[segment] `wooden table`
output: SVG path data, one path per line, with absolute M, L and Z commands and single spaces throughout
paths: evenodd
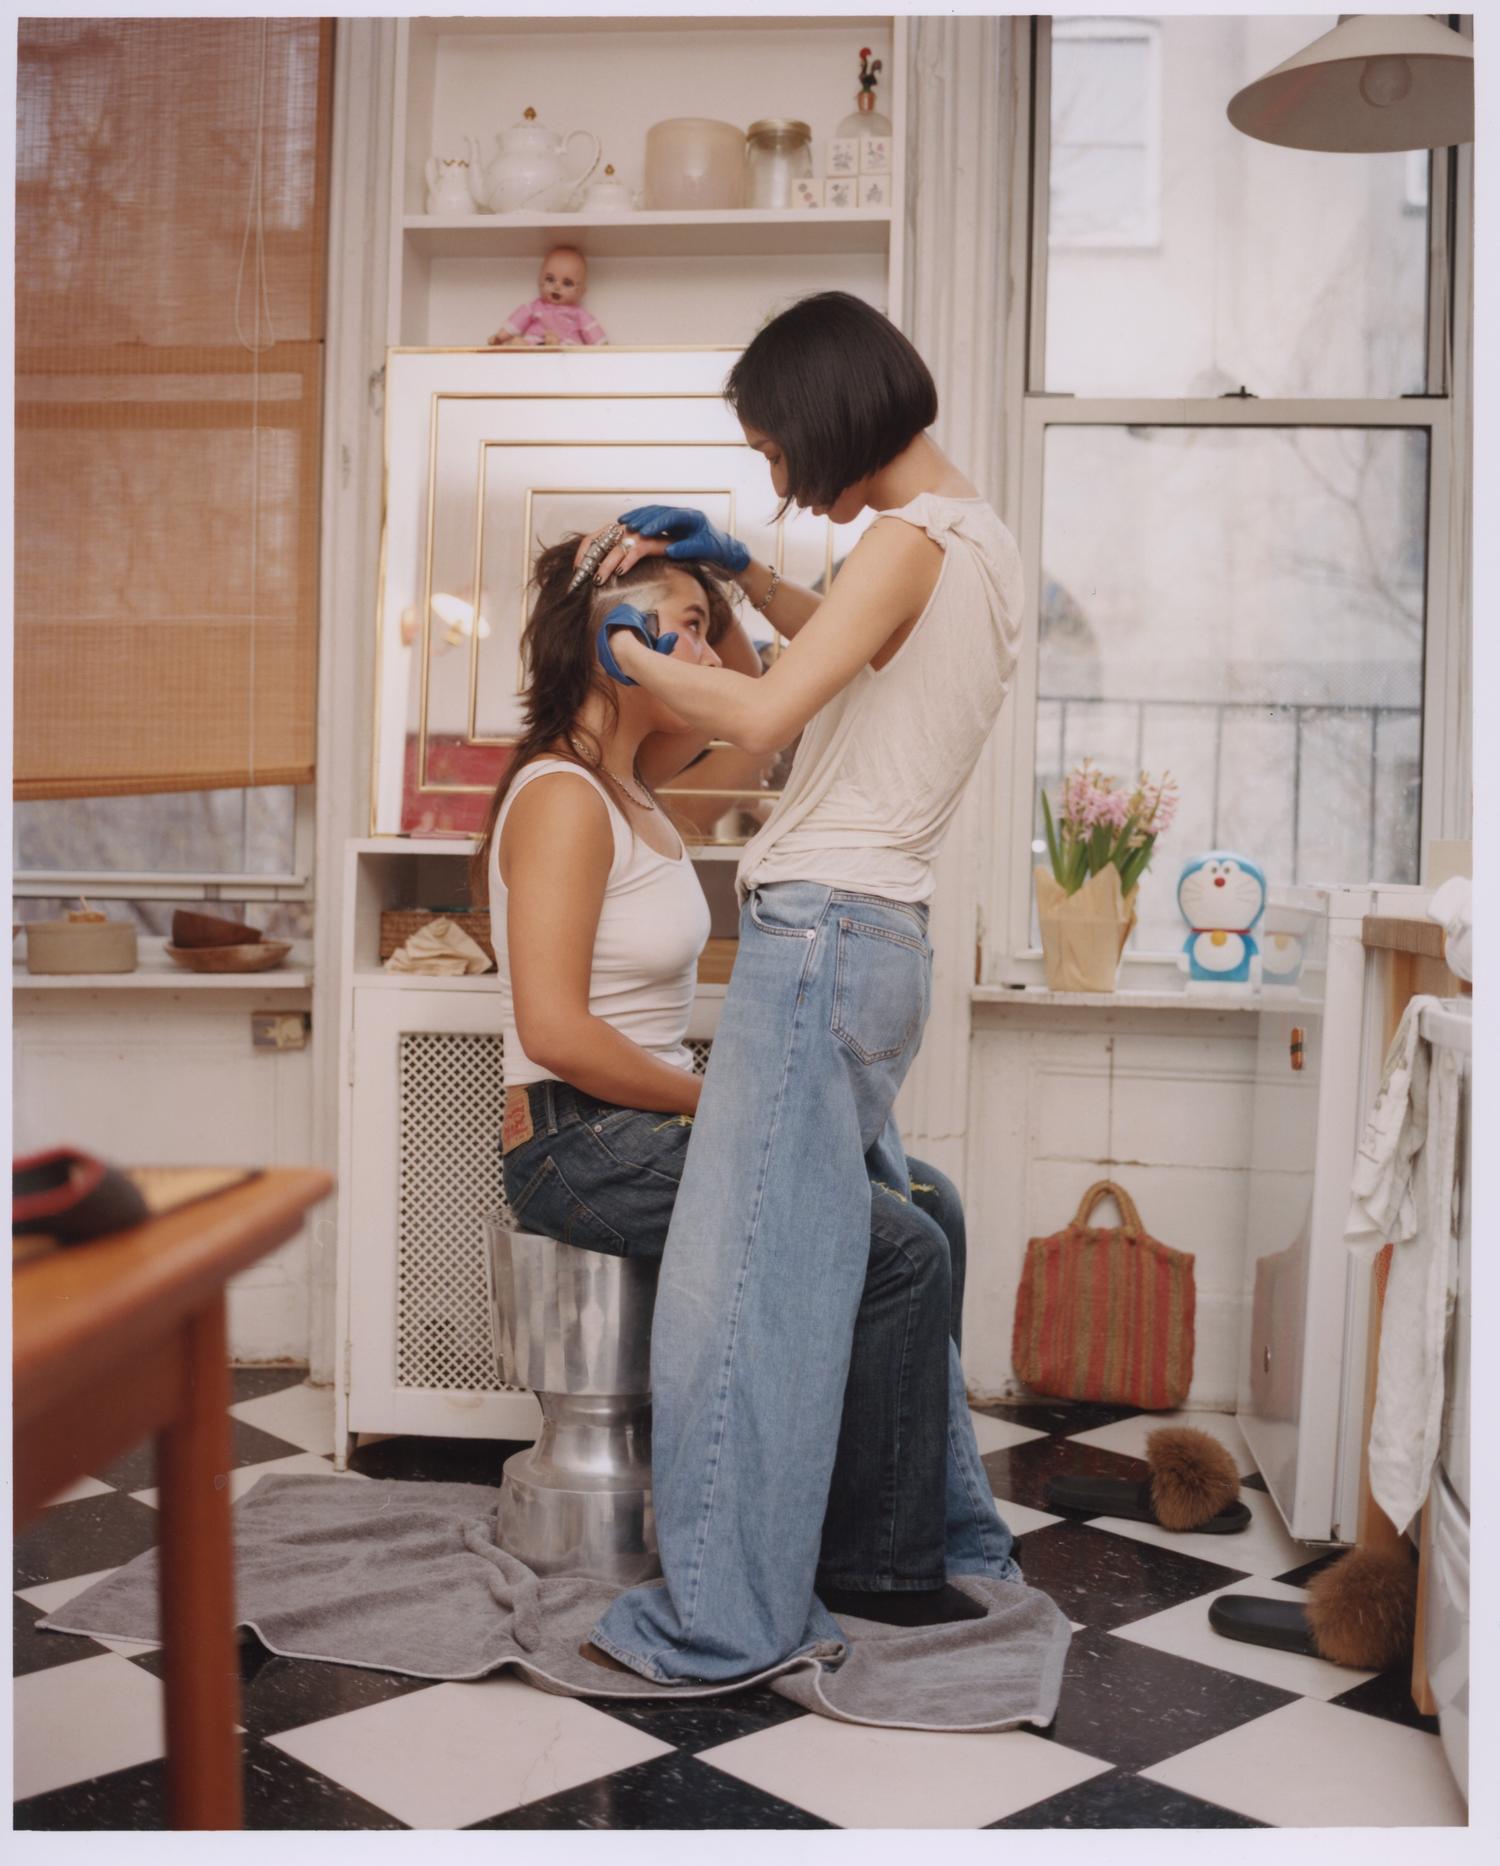
M 166 1659 L 165 1708 L 170 1819 L 177 1828 L 218 1829 L 241 1826 L 242 1800 L 229 1498 L 230 1400 L 224 1293 L 228 1279 L 296 1233 L 305 1211 L 333 1190 L 331 1176 L 312 1169 L 281 1169 L 107 1239 L 58 1251 L 17 1268 L 13 1279 L 14 1509 L 18 1527 L 69 1484 L 153 1433 L 158 1437 L 161 1636 Z

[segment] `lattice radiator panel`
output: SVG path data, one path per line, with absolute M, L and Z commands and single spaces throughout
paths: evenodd
M 463 1391 L 495 1391 L 504 1388 L 496 1369 L 490 1324 L 483 1222 L 492 1213 L 511 1223 L 502 1183 L 500 1139 L 503 1117 L 503 1052 L 499 1037 L 446 1033 L 410 1033 L 400 1039 L 400 1141 L 396 1345 L 396 1384 L 400 1387 Z M 712 1045 L 699 1039 L 689 1043 L 695 1073 L 703 1073 Z

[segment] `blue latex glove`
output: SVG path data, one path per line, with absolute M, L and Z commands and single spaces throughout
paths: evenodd
M 621 670 L 609 647 L 609 634 L 615 628 L 627 628 L 637 634 L 656 653 L 670 654 L 678 639 L 677 633 L 658 634 L 653 632 L 652 625 L 656 620 L 654 612 L 650 618 L 630 604 L 622 603 L 611 608 L 600 625 L 597 636 L 597 655 L 603 668 L 619 685 L 634 686 L 638 684 Z
M 655 505 L 646 505 L 622 514 L 619 522 L 645 538 L 671 540 L 665 555 L 670 561 L 690 560 L 714 564 L 736 576 L 747 568 L 751 560 L 749 551 L 740 541 L 714 527 L 703 512 L 695 508 Z

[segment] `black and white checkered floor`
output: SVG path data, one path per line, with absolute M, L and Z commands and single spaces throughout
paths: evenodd
M 1044 1481 L 1061 1470 L 1140 1475 L 1145 1433 L 1162 1419 L 1113 1408 L 1036 1404 L 991 1408 L 975 1420 L 1000 1509 L 1017 1533 L 1027 1578 L 1050 1593 L 1076 1625 L 1058 1715 L 1049 1730 L 956 1736 L 860 1728 L 805 1714 L 764 1688 L 683 1707 L 610 1705 L 550 1696 L 513 1679 L 444 1684 L 273 1656 L 247 1635 L 241 1649 L 247 1826 L 260 1829 L 1107 1828 L 1462 1825 L 1467 1818 L 1430 1721 L 1416 1715 L 1399 1675 L 1373 1676 L 1219 1639 L 1207 1626 L 1206 1603 L 1221 1590 L 1293 1596 L 1318 1562 L 1287 1537 L 1227 1417 L 1178 1415 L 1219 1435 L 1241 1461 L 1254 1523 L 1237 1537 L 1173 1536 L 1147 1525 L 1060 1520 L 1042 1510 Z M 35 1630 L 40 1617 L 155 1541 L 152 1453 L 145 1448 L 70 1490 L 17 1540 L 15 1587 L 15 1826 L 19 1829 L 151 1829 L 165 1826 L 160 1650 Z M 331 1471 L 332 1395 L 281 1369 L 236 1371 L 234 1495 L 270 1471 Z M 361 1446 L 351 1476 L 495 1482 L 509 1445 L 397 1438 Z

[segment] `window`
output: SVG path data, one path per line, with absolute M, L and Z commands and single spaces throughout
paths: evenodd
M 1031 319 L 1022 461 L 1022 554 L 1034 580 L 1035 648 L 1017 689 L 1012 870 L 997 883 L 996 910 L 1006 929 L 999 976 L 1024 980 L 1038 973 L 1031 868 L 1045 856 L 1039 798 L 1085 757 L 1128 781 L 1142 769 L 1176 776 L 1183 803 L 1144 883 L 1129 958 L 1158 968 L 1181 948 L 1174 886 L 1182 861 L 1215 845 L 1244 849 L 1276 884 L 1417 881 L 1424 838 L 1439 833 L 1428 792 L 1444 751 L 1430 677 L 1443 663 L 1446 591 L 1433 542 L 1455 475 L 1442 347 L 1429 341 L 1448 282 L 1429 272 L 1428 156 L 1336 157 L 1268 147 L 1237 134 L 1224 114 L 1232 93 L 1332 27 L 1331 18 L 1177 18 L 1036 21 Z M 1116 195 L 1090 183 L 1082 126 L 1117 151 Z M 1154 245 L 1143 242 L 1140 177 L 1155 134 L 1159 181 Z M 1440 227 L 1451 181 L 1446 156 L 1431 167 Z
M 1052 113 L 1049 242 L 1053 248 L 1121 248 L 1153 246 L 1159 235 L 1160 181 L 1160 38 L 1154 23 L 1121 19 L 1057 19 L 1052 30 Z

